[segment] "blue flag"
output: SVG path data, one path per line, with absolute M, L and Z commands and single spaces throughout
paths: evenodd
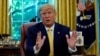
M 84 46 L 86 50 L 89 48 L 96 39 L 96 35 L 95 22 L 95 16 L 94 7 L 89 8 L 91 7 L 86 7 L 86 10 L 84 10 L 84 13 L 82 12 L 81 11 L 79 16 L 77 16 L 77 26 L 76 27 L 77 31 L 82 31 L 82 35 L 84 36 Z M 93 6 L 92 4 L 91 6 Z

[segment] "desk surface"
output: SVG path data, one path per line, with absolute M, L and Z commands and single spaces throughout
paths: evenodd
M 95 55 L 71 55 L 74 56 L 97 56 Z
M 15 55 L 20 56 L 20 48 L 18 47 L 3 47 L 5 48 L 0 48 L 0 55 L 10 56 L 11 55 Z M 97 56 L 95 55 L 80 55 L 83 54 L 83 51 L 82 53 L 77 53 L 74 55 L 71 56 Z M 80 50 L 79 50 L 80 52 L 82 51 Z M 80 54 L 78 55 L 76 54 Z M 82 48 L 82 47 L 81 46 L 81 48 Z
M 4 47 L 0 48 L 0 50 L 8 49 L 12 50 L 10 49 L 19 49 L 19 47 Z
M 4 56 L 11 55 L 20 55 L 20 48 L 18 47 L 2 47 L 4 48 L 0 48 L 0 55 L 6 55 Z

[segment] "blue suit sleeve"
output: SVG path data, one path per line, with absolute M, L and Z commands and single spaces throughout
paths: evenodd
M 35 56 L 33 48 L 35 44 L 36 40 L 35 41 L 36 38 L 34 32 L 36 31 L 33 32 L 34 29 L 33 28 L 29 28 L 27 32 L 27 36 L 26 43 L 26 55 L 31 56 Z

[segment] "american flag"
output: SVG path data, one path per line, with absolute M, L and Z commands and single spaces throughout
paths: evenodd
M 77 0 L 78 2 L 77 7 L 78 5 L 78 10 L 80 11 L 84 11 L 86 9 L 85 6 L 81 1 L 82 0 Z

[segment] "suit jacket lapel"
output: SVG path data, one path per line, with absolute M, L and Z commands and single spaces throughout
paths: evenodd
M 43 35 L 47 36 L 47 33 L 45 28 L 43 24 L 41 23 L 40 22 L 39 28 L 42 33 L 42 36 L 45 36 Z
M 60 28 L 57 23 L 55 23 L 54 32 L 54 36 L 55 38 L 59 36 L 58 35 L 60 34 Z

